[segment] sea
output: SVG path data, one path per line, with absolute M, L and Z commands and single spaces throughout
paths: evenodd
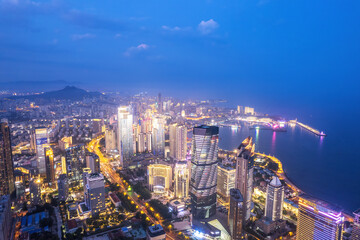
M 287 132 L 275 132 L 271 130 L 262 130 L 250 129 L 245 125 L 240 128 L 236 129 L 229 127 L 221 127 L 219 134 L 219 148 L 227 150 L 234 150 L 246 137 L 251 136 L 255 142 L 257 152 L 268 154 L 275 156 L 283 163 L 283 167 L 288 177 L 292 182 L 306 193 L 318 198 L 342 207 L 349 214 L 360 207 L 360 157 L 359 153 L 360 149 L 359 137 L 357 129 L 359 128 L 358 119 L 354 116 L 334 115 L 330 118 L 305 118 L 297 120 L 303 123 L 325 132 L 327 137 L 320 137 L 299 126 L 292 127 L 287 126 Z

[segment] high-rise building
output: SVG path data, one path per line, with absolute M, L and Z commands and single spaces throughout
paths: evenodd
M 158 103 L 158 112 L 161 113 L 162 113 L 163 109 L 163 105 L 161 95 L 161 93 L 159 93 L 158 96 L 157 105 Z
M 59 140 L 58 144 L 60 149 L 63 151 L 64 151 L 72 145 L 72 136 L 68 136 L 70 137 L 64 137 L 60 140 Z
M 106 129 L 105 134 L 105 144 L 106 152 L 108 153 L 114 150 L 116 150 L 117 146 L 116 140 L 116 136 L 115 129 L 114 131 L 111 127 L 110 129 Z
M 243 208 L 244 200 L 239 189 L 233 189 L 235 188 L 231 189 L 230 190 L 230 206 L 228 216 L 228 224 L 230 229 L 230 233 L 232 237 L 232 239 L 237 240 L 243 239 L 243 214 L 244 206 Z
M 151 164 L 147 166 L 148 176 L 148 180 L 149 188 L 151 191 L 158 192 L 164 192 L 168 191 L 171 185 L 172 179 L 172 170 L 171 166 L 166 165 L 162 164 Z
M 242 220 L 244 225 L 250 219 L 251 211 L 251 205 L 253 189 L 253 180 L 254 158 L 255 145 L 252 141 L 252 137 L 248 137 L 239 146 L 236 151 L 237 155 L 236 162 L 236 188 L 239 189 L 243 197 L 244 201 L 243 207 L 244 207 L 243 215 L 244 219 Z
M 11 239 L 12 219 L 11 203 L 9 195 L 4 195 L 0 196 L 0 240 L 6 240 Z
M 175 159 L 180 160 L 186 160 L 187 150 L 187 130 L 186 126 L 177 124 L 178 123 L 175 123 L 170 125 L 169 129 L 170 145 L 170 156 Z
M 311 197 L 306 195 L 299 196 L 299 203 L 298 216 L 297 229 L 296 240 L 307 240 L 311 239 L 318 240 L 342 240 L 342 227 L 344 218 L 341 212 L 337 207 L 331 206 L 327 203 L 315 199 Z
M 41 176 L 45 176 L 46 174 L 45 152 L 44 149 L 47 147 L 49 147 L 49 140 L 48 129 L 46 128 L 36 128 L 34 134 L 35 134 L 36 144 L 36 153 L 38 169 Z
M 92 174 L 85 173 L 84 182 L 84 188 L 85 202 L 88 208 L 91 209 L 91 213 L 94 214 L 98 213 L 103 210 L 105 209 L 105 194 L 104 177 L 102 174 L 98 173 L 90 173 Z
M 46 171 L 46 178 L 45 182 L 50 186 L 54 187 L 55 181 L 55 170 L 54 159 L 53 150 L 50 148 L 46 148 L 44 149 L 45 153 L 45 157 Z
M 351 240 L 360 240 L 360 209 L 356 210 L 353 214 L 354 214 L 354 223 L 351 235 Z
M 68 193 L 69 189 L 68 179 L 66 174 L 60 174 L 58 180 L 57 179 L 58 185 L 58 189 L 59 201 L 66 201 L 68 197 Z
M 83 185 L 83 169 L 85 166 L 85 146 L 81 144 L 66 149 L 66 157 L 67 175 L 70 187 L 82 187 Z
M 86 167 L 91 169 L 91 172 L 94 173 L 100 173 L 100 161 L 99 156 L 93 153 L 87 152 L 86 155 Z
M 205 219 L 213 216 L 216 212 L 216 198 L 217 176 L 218 152 L 219 128 L 215 126 L 209 126 L 201 125 L 203 126 L 194 127 L 193 132 L 192 146 L 191 169 L 190 192 L 192 210 L 192 214 L 195 219 Z
M 284 187 L 280 181 L 278 177 L 275 176 L 268 185 L 267 188 L 266 198 L 265 213 L 265 217 L 272 221 L 276 221 L 280 219 L 282 219 L 283 213 L 283 207 L 284 191 Z
M 133 126 L 133 118 L 132 111 L 130 106 L 122 106 L 118 108 L 118 136 L 117 134 L 118 140 L 117 138 L 118 144 L 118 149 L 121 156 L 120 164 L 122 167 L 127 166 L 130 160 L 134 154 L 134 149 Z
M 152 150 L 152 134 L 153 133 L 149 132 L 146 134 L 146 138 L 145 151 L 147 152 L 151 152 Z M 161 151 L 163 151 L 162 148 Z
M 31 179 L 30 182 L 29 186 L 30 194 L 30 198 L 31 204 L 36 205 L 42 204 L 41 203 L 41 180 L 39 179 Z
M 152 150 L 155 155 L 161 156 L 163 157 L 164 156 L 165 148 L 165 120 L 163 117 L 159 116 L 153 118 L 152 138 Z
M 254 108 L 249 107 L 245 107 L 244 112 L 247 116 L 247 114 L 251 115 L 255 115 Z
M 14 170 L 12 158 L 12 153 L 10 133 L 10 129 L 7 123 L 5 122 L 1 122 L 0 125 L 0 196 L 5 195 L 11 195 L 15 191 Z
M 235 183 L 236 169 L 233 168 L 229 166 L 218 165 L 217 182 L 217 193 L 222 200 L 226 203 L 230 202 L 229 201 L 230 195 L 230 189 L 236 188 L 235 187 Z
M 187 162 L 183 161 L 185 162 L 178 162 L 175 164 L 174 173 L 174 179 L 175 185 L 174 190 L 175 188 L 175 197 L 178 198 L 184 198 L 188 197 L 189 188 L 190 174 L 190 173 Z
M 243 114 L 244 113 L 244 109 L 243 106 L 239 106 L 238 104 L 237 109 L 237 113 L 239 114 Z
M 144 153 L 145 151 L 145 146 L 146 134 L 144 133 L 139 133 L 138 138 L 138 143 L 137 148 L 138 146 L 138 151 L 136 152 L 140 153 Z

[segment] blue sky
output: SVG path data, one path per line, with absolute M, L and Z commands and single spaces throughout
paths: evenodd
M 315 106 L 319 108 L 329 104 L 341 105 L 358 99 L 360 68 L 360 1 L 260 0 L 217 0 L 175 1 L 171 0 L 143 1 L 92 1 L 60 1 L 0 0 L 0 82 L 19 81 L 45 81 L 62 80 L 81 83 L 81 88 L 110 90 L 148 89 L 184 97 L 223 97 L 240 103 L 257 105 L 265 110 L 273 106 L 285 109 L 289 108 Z

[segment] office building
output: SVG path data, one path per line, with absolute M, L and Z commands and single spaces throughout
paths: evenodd
M 155 155 L 164 157 L 165 147 L 165 122 L 166 122 L 164 118 L 160 116 L 158 116 L 153 118 L 152 138 L 151 141 L 153 154 Z
M 360 209 L 356 210 L 353 214 L 354 214 L 354 222 L 352 231 L 351 235 L 350 240 L 360 240 Z
M 115 130 L 112 128 L 110 128 L 105 130 L 105 143 L 106 153 L 110 153 L 110 152 L 115 150 L 117 149 L 116 134 Z
M 105 192 L 104 177 L 102 174 L 98 173 L 92 173 L 90 174 L 86 173 L 84 179 L 84 190 L 85 200 L 86 206 L 90 209 L 92 214 L 96 214 L 105 209 Z
M 15 190 L 14 171 L 12 156 L 10 129 L 7 123 L 5 122 L 1 122 L 0 125 L 0 196 L 5 195 L 9 195 L 13 194 Z
M 11 239 L 12 219 L 11 205 L 10 196 L 8 195 L 3 195 L 1 196 L 0 197 L 0 240 L 6 240 Z
M 170 146 L 170 157 L 171 157 L 178 160 L 186 160 L 187 150 L 187 130 L 186 126 L 175 123 L 176 124 L 171 124 L 169 128 Z
M 229 166 L 218 165 L 217 182 L 217 193 L 221 199 L 224 203 L 228 203 L 229 202 L 230 194 L 230 189 L 236 188 L 235 187 L 235 183 L 236 169 L 233 168 Z
M 165 240 L 166 238 L 166 234 L 164 230 L 160 224 L 155 224 L 157 225 L 150 226 L 148 227 L 146 232 L 147 240 Z
M 172 181 L 172 169 L 170 166 L 162 164 L 151 164 L 147 166 L 148 175 L 148 179 L 149 189 L 154 192 L 159 192 L 159 193 L 168 191 L 171 185 Z
M 161 113 L 163 112 L 163 101 L 162 103 L 161 93 L 159 93 L 158 96 L 157 102 L 158 108 L 158 112 Z
M 191 166 L 190 194 L 191 200 L 192 212 L 194 219 L 205 219 L 211 217 L 216 213 L 216 199 L 217 177 L 218 152 L 219 128 L 215 126 L 208 126 L 202 125 L 193 129 L 192 149 Z
M 146 134 L 144 133 L 139 133 L 138 138 L 138 143 L 137 148 L 138 148 L 137 152 L 139 153 L 143 153 L 145 152 L 145 148 L 146 142 L 145 144 L 146 138 Z
M 254 108 L 249 107 L 245 107 L 244 111 L 245 115 L 255 115 Z
M 69 187 L 67 176 L 66 174 L 60 174 L 58 180 L 57 179 L 58 185 L 58 191 L 59 201 L 66 201 L 68 197 Z
M 185 162 L 178 162 L 175 164 L 174 171 L 174 178 L 175 188 L 174 186 L 175 193 L 175 197 L 178 198 L 184 198 L 188 197 L 189 187 L 190 173 L 187 162 L 183 161 Z
M 87 152 L 86 155 L 86 168 L 92 169 L 91 170 L 91 172 L 94 173 L 100 173 L 100 161 L 99 156 L 93 153 Z
M 39 179 L 31 179 L 30 182 L 29 186 L 30 194 L 30 201 L 32 205 L 40 205 L 41 203 L 41 180 Z
M 307 240 L 311 239 L 316 240 L 342 240 L 342 227 L 344 219 L 340 209 L 322 201 L 318 200 L 306 195 L 299 196 L 299 207 L 296 238 L 298 240 Z
M 85 146 L 82 144 L 80 144 L 66 149 L 66 163 L 67 175 L 70 187 L 82 187 L 83 185 L 83 169 L 85 166 Z
M 282 219 L 283 213 L 284 188 L 278 177 L 275 176 L 268 185 L 267 188 L 266 196 L 265 213 L 265 217 L 266 217 L 271 221 L 276 221 Z
M 53 151 L 52 149 L 47 147 L 47 148 L 44 149 L 45 153 L 46 174 L 45 182 L 49 185 L 47 186 L 55 187 L 55 171 L 54 158 Z
M 36 128 L 33 134 L 35 134 L 36 147 L 37 167 L 38 165 L 39 174 L 41 174 L 41 176 L 46 176 L 46 168 L 45 157 L 45 153 L 44 149 L 47 147 L 49 147 L 49 140 L 48 129 L 46 128 Z
M 120 165 L 123 167 L 128 165 L 130 161 L 134 154 L 134 148 L 133 125 L 133 119 L 132 110 L 130 106 L 122 106 L 118 108 L 118 133 L 117 138 L 118 136 L 117 142 L 118 142 L 117 146 L 120 154 L 121 156 Z
M 237 157 L 236 160 L 236 188 L 239 189 L 243 197 L 244 201 L 243 207 L 244 207 L 243 215 L 244 219 L 242 220 L 244 225 L 250 219 L 253 188 L 253 180 L 254 158 L 255 145 L 252 141 L 253 138 L 249 137 L 244 140 L 236 150 Z
M 238 104 L 237 109 L 237 113 L 240 114 L 244 114 L 244 110 L 243 106 L 239 106 Z
M 244 200 L 239 189 L 233 189 L 235 188 L 231 189 L 230 190 L 230 205 L 228 215 L 228 223 L 231 235 L 233 240 L 238 240 L 243 239 L 243 214 L 244 206 L 243 208 Z

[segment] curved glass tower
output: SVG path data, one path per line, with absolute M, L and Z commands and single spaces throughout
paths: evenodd
M 215 126 L 206 126 L 202 125 L 193 129 L 192 149 L 191 166 L 190 194 L 192 207 L 192 214 L 195 219 L 205 219 L 213 216 L 216 212 L 216 197 L 217 175 L 217 167 L 218 161 L 217 156 L 218 154 L 219 128 Z

